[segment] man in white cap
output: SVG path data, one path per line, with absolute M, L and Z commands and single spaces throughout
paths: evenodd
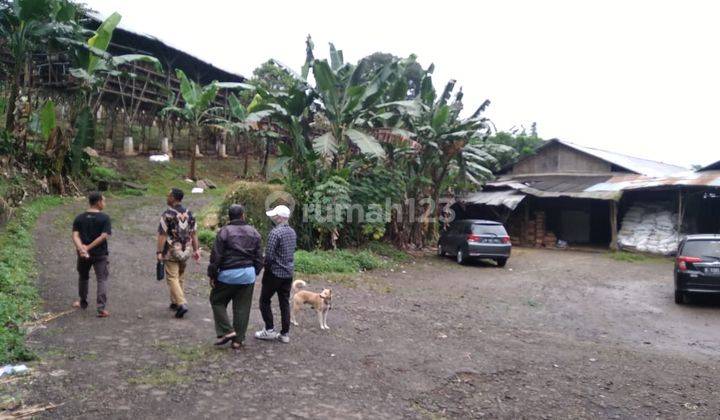
M 284 205 L 280 205 L 266 212 L 267 216 L 271 218 L 275 226 L 268 235 L 265 256 L 265 261 L 259 305 L 265 327 L 264 329 L 255 333 L 256 339 L 269 340 L 279 340 L 284 343 L 289 343 L 290 313 L 289 299 L 294 271 L 294 254 L 296 246 L 296 232 L 287 224 L 291 214 L 290 209 Z M 279 333 L 274 329 L 273 316 L 271 308 L 271 298 L 277 292 L 281 315 L 281 329 Z

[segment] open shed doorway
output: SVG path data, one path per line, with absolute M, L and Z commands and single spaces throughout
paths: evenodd
M 537 198 L 536 208 L 545 212 L 546 224 L 546 231 L 554 233 L 558 240 L 566 241 L 570 245 L 581 245 L 586 246 L 609 247 L 611 240 L 610 207 L 610 201 L 560 197 L 562 198 Z

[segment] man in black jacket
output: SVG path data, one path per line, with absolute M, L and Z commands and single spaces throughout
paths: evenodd
M 232 348 L 239 349 L 242 345 L 247 329 L 252 300 L 255 279 L 263 267 L 263 260 L 261 248 L 261 238 L 256 229 L 245 222 L 243 206 L 236 204 L 230 206 L 229 211 L 230 222 L 218 232 L 211 254 L 208 272 L 212 289 L 210 297 L 218 340 L 215 345 L 223 345 L 232 341 Z M 228 318 L 227 306 L 231 300 L 233 304 L 233 321 L 231 326 Z

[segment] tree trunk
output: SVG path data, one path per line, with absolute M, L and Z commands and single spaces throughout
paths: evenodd
M 11 134 L 14 132 L 16 104 L 19 92 L 20 76 L 18 71 L 16 69 L 16 72 L 13 76 L 13 81 L 11 85 L 8 100 L 6 106 L 6 123 L 5 127 L 7 132 Z
M 261 171 L 264 178 L 267 178 L 267 168 L 269 157 L 271 145 L 270 141 L 266 138 L 266 144 L 265 151 L 263 159 L 262 167 Z
M 244 157 L 243 178 L 248 178 L 249 163 L 250 153 L 251 155 L 252 144 L 250 135 L 249 134 L 241 136 L 245 142 L 244 153 Z M 240 137 L 238 137 L 238 145 L 240 141 Z
M 196 179 L 196 159 L 199 131 L 196 126 L 192 126 L 190 130 L 192 142 L 191 140 L 191 147 L 190 154 L 191 152 L 190 173 L 189 178 L 195 181 Z
M 170 139 L 169 152 L 169 156 L 173 157 L 175 153 L 175 140 L 176 124 L 175 119 L 171 119 L 170 122 Z

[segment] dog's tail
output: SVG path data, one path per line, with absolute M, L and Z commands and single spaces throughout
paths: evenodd
M 293 281 L 291 291 L 293 295 L 298 291 L 305 288 L 308 284 L 304 281 L 299 279 Z

